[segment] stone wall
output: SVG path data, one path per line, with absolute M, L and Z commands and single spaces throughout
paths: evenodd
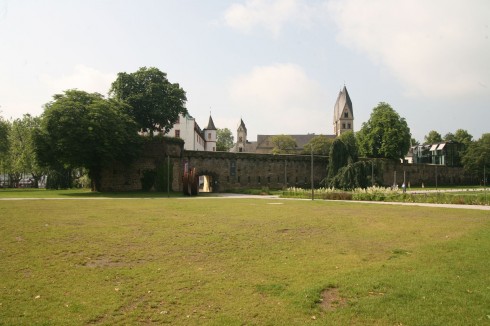
M 441 186 L 474 185 L 479 183 L 478 178 L 473 175 L 466 173 L 462 167 L 452 167 L 429 164 L 406 164 L 390 161 L 384 161 L 382 171 L 381 169 L 383 185 L 386 186 L 391 186 L 395 183 L 401 186 L 403 182 L 405 172 L 405 180 L 407 184 L 410 183 L 410 186 L 431 186 L 429 187 Z M 395 170 L 396 172 L 396 183 L 395 180 Z
M 173 178 L 172 189 L 177 190 L 181 189 L 180 173 L 179 173 L 183 148 L 183 143 L 158 140 L 159 141 L 149 142 L 144 144 L 142 150 L 138 159 L 130 163 L 118 162 L 114 162 L 104 169 L 101 174 L 101 191 L 135 191 L 142 190 L 142 181 L 144 170 L 154 170 L 158 165 L 167 163 L 169 159 L 173 167 Z
M 136 191 L 142 189 L 141 179 L 145 170 L 155 170 L 159 164 L 165 164 L 169 158 L 173 168 L 173 181 L 171 191 L 182 191 L 182 178 L 185 164 L 192 168 L 196 168 L 199 175 L 209 176 L 213 192 L 225 192 L 231 190 L 257 188 L 281 189 L 285 187 L 293 187 L 311 188 L 311 157 L 307 155 L 280 155 L 245 153 L 191 151 L 183 150 L 183 144 L 179 143 L 159 141 L 145 144 L 139 158 L 131 164 L 116 162 L 102 171 L 101 191 Z M 462 168 L 431 165 L 427 164 L 403 164 L 393 161 L 378 159 L 373 167 L 373 173 L 377 184 L 383 186 L 392 186 L 395 182 L 399 187 L 403 183 L 404 171 L 406 182 L 413 186 L 436 186 L 436 178 L 438 186 L 478 184 L 478 179 L 471 175 L 466 174 Z M 326 177 L 328 158 L 321 156 L 314 156 L 313 176 L 315 187 L 319 187 L 322 180 Z
M 278 155 L 247 153 L 207 152 L 184 151 L 182 161 L 183 165 L 187 162 L 191 168 L 195 167 L 199 175 L 206 175 L 211 176 L 212 182 L 213 192 L 223 192 L 229 190 L 267 187 L 271 189 L 280 189 L 291 186 L 311 188 L 311 157 L 299 155 Z M 314 157 L 313 178 L 315 186 L 319 186 L 320 182 L 326 177 L 326 173 L 327 157 Z M 183 171 L 183 167 L 179 170 Z

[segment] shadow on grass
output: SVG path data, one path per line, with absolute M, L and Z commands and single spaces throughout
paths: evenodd
M 60 196 L 72 197 L 93 198 L 165 198 L 172 197 L 172 198 L 185 196 L 179 192 L 172 192 L 168 193 L 164 192 L 148 192 L 138 191 L 136 192 L 89 192 L 67 193 L 60 193 Z
M 68 197 L 73 198 L 152 198 L 183 197 L 184 195 L 180 192 L 145 192 L 141 191 L 125 192 L 95 192 L 85 189 L 73 189 L 57 190 L 43 189 L 27 188 L 20 189 L 4 188 L 0 190 L 0 198 L 64 198 Z

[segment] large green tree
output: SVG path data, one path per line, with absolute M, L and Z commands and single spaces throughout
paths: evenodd
M 118 74 L 117 78 L 112 84 L 110 92 L 110 96 L 116 99 L 123 101 L 129 105 L 130 113 L 138 125 L 141 131 L 148 132 L 152 137 L 155 131 L 166 133 L 171 129 L 180 114 L 186 114 L 187 112 L 185 105 L 187 99 L 185 91 L 176 83 L 169 83 L 166 73 L 162 72 L 158 69 L 153 67 L 148 68 L 142 67 L 138 71 L 131 73 L 122 72 Z
M 424 138 L 425 144 L 430 144 L 439 143 L 443 141 L 442 137 L 440 133 L 434 130 L 431 130 Z M 446 135 L 446 136 L 451 137 L 450 135 Z
M 353 163 L 358 161 L 359 155 L 359 149 L 358 142 L 356 138 L 354 133 L 352 131 L 348 131 L 343 133 L 339 136 L 339 138 L 346 146 L 346 148 L 348 156 L 348 163 Z
M 347 132 L 335 139 L 331 147 L 329 157 L 329 161 L 327 173 L 326 186 L 339 189 L 348 190 L 361 187 L 362 188 L 367 187 L 368 181 L 366 171 L 366 166 L 372 163 L 358 161 L 359 152 L 356 138 L 353 132 Z
M 398 159 L 403 158 L 407 153 L 410 146 L 411 134 L 405 118 L 400 117 L 398 113 L 387 103 L 381 102 L 374 108 L 368 121 L 362 124 L 361 130 L 355 134 L 358 141 L 360 154 L 367 157 Z
M 473 140 L 473 136 L 470 134 L 469 134 L 467 130 L 462 129 L 458 129 L 454 134 L 454 140 L 465 145 L 466 147 L 466 148 L 471 144 Z
M 217 137 L 216 146 L 217 151 L 228 151 L 233 147 L 234 141 L 234 137 L 230 129 L 226 128 L 222 129 L 218 128 L 217 131 Z
M 77 90 L 69 90 L 61 94 L 54 95 L 54 100 L 45 105 L 45 110 L 42 116 L 41 127 L 36 136 L 36 150 L 41 163 L 59 169 L 60 165 L 66 168 L 87 168 L 92 182 L 92 190 L 100 190 L 100 173 L 105 164 L 112 163 L 113 159 L 128 162 L 136 156 L 140 138 L 137 134 L 137 126 L 133 119 L 125 113 L 127 109 L 126 105 L 121 102 L 113 100 L 106 100 L 102 95 L 95 93 L 89 93 Z
M 295 140 L 292 136 L 288 135 L 278 135 L 271 137 L 271 141 L 274 146 L 274 147 L 272 151 L 273 154 L 294 154 L 296 150 L 297 146 L 297 144 Z
M 490 162 L 490 132 L 482 135 L 480 139 L 476 141 L 471 143 L 465 152 L 462 161 L 465 170 L 469 172 L 477 175 L 482 176 L 485 169 L 487 175 L 489 174 Z
M 12 123 L 9 135 L 9 144 L 10 148 L 9 153 L 9 167 L 11 175 L 16 179 L 20 179 L 20 175 L 25 177 L 29 175 L 32 177 L 34 187 L 38 188 L 38 183 L 42 176 L 46 173 L 46 169 L 41 167 L 38 161 L 35 149 L 34 135 L 36 131 L 40 126 L 40 118 L 25 114 L 22 119 L 15 119 Z
M 0 172 L 5 178 L 6 172 L 7 174 L 9 145 L 8 138 L 10 127 L 10 121 L 6 120 L 0 115 Z M 2 186 L 4 181 L 7 181 L 2 179 L 0 186 Z
M 303 154 L 309 154 L 312 152 L 316 155 L 323 155 L 327 156 L 329 154 L 330 148 L 333 142 L 333 139 L 323 135 L 318 135 L 314 137 L 306 144 L 305 145 L 303 149 Z

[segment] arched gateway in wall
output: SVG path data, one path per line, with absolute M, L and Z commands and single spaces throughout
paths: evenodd
M 101 174 L 101 191 L 137 191 L 142 189 L 142 179 L 146 171 L 156 171 L 160 165 L 170 163 L 172 176 L 171 191 L 183 191 L 183 176 L 185 164 L 189 168 L 196 168 L 197 175 L 207 177 L 207 190 L 213 192 L 225 192 L 230 190 L 259 188 L 280 189 L 287 187 L 293 187 L 311 188 L 311 157 L 307 155 L 281 155 L 246 153 L 187 151 L 183 150 L 183 143 L 161 140 L 145 144 L 140 157 L 132 163 L 113 162 L 105 167 Z M 434 166 L 423 164 L 411 164 L 405 165 L 391 161 L 383 161 L 377 180 L 384 180 L 380 185 L 389 186 L 401 180 L 393 180 L 394 175 L 401 179 L 405 170 L 413 186 L 423 184 L 428 185 L 435 184 L 437 178 L 439 185 L 452 184 L 456 180 L 458 184 L 468 184 L 472 182 L 471 176 L 467 176 L 461 168 L 441 166 L 437 166 L 437 173 Z M 328 158 L 323 156 L 315 156 L 313 160 L 313 175 L 315 188 L 319 186 L 321 181 L 326 177 Z M 202 186 L 204 191 L 206 181 L 203 177 Z

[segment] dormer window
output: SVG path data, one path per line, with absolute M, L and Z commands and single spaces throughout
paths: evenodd
M 348 118 L 348 112 L 344 112 L 344 118 Z

